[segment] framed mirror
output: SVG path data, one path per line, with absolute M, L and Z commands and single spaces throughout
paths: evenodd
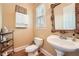
M 67 31 L 71 30 L 75 30 L 76 28 L 76 23 L 75 10 L 75 3 L 65 3 L 59 4 L 61 3 L 55 3 L 57 4 L 53 4 L 51 5 L 52 11 L 52 16 L 51 17 L 53 30 L 56 31 L 66 31 L 69 30 Z

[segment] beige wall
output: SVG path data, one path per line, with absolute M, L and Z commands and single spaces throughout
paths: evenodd
M 30 18 L 29 22 L 30 21 L 29 27 L 26 29 L 19 29 L 15 27 L 15 6 L 16 4 L 3 4 L 3 24 L 9 28 L 10 29 L 14 29 L 14 41 L 15 47 L 19 47 L 24 45 L 29 44 L 32 42 L 34 35 L 33 22 L 33 5 L 31 4 L 17 4 L 19 5 L 27 9 L 27 14 L 28 14 Z

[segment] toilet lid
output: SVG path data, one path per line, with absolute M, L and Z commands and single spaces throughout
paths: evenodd
M 37 46 L 33 44 L 34 45 L 31 45 L 25 48 L 26 52 L 33 52 L 37 49 L 39 48 Z

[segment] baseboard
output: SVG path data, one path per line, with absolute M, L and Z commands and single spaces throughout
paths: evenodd
M 25 46 L 19 46 L 21 47 L 14 48 L 14 52 L 17 52 L 22 50 L 26 48 L 28 45 L 23 45 Z
M 42 48 L 40 48 L 40 51 L 46 56 L 53 56 L 53 55 L 44 49 Z

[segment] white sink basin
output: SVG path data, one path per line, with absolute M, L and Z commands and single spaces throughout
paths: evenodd
M 57 55 L 63 55 L 65 51 L 66 52 L 70 52 L 74 51 L 79 48 L 79 46 L 78 48 L 79 44 L 76 43 L 72 41 L 68 40 L 60 39 L 60 37 L 56 35 L 52 35 L 47 38 L 47 42 L 55 48 L 57 53 L 59 54 Z

